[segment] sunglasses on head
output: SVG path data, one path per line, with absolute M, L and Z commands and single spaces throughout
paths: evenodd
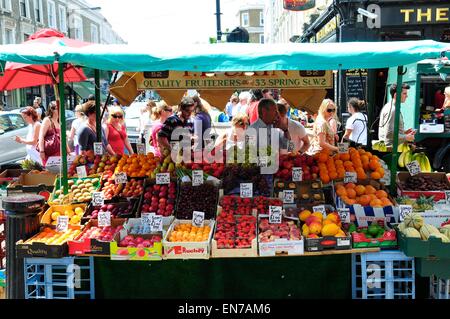
M 328 114 L 329 113 L 332 113 L 336 111 L 336 109 L 327 109 Z
M 124 118 L 122 117 L 124 116 L 120 115 L 113 114 L 112 117 L 115 118 L 120 118 L 118 119 Z
M 174 110 L 170 109 L 165 109 L 166 112 L 172 112 Z

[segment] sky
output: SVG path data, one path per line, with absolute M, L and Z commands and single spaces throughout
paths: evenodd
M 209 43 L 209 37 L 215 37 L 217 28 L 216 23 L 216 0 L 92 0 L 86 0 L 93 6 L 100 6 L 102 15 L 111 23 L 114 30 L 126 41 L 130 44 L 138 44 L 144 41 L 150 41 L 156 45 L 160 45 L 171 42 L 184 43 Z M 239 5 L 244 0 L 220 0 L 221 13 L 221 30 L 225 33 L 227 26 L 231 30 L 238 26 L 238 17 L 236 16 Z

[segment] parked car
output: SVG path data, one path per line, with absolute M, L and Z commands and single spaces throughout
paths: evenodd
M 0 157 L 0 165 L 1 165 L 17 161 L 25 158 L 27 154 L 26 149 L 26 145 L 17 143 L 14 138 L 17 135 L 23 138 L 26 138 L 28 131 L 28 127 L 24 120 L 19 112 L 15 110 L 15 111 L 0 112 L 0 150 L 1 148 Z

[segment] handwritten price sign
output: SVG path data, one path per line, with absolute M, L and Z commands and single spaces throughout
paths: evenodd
M 252 198 L 253 196 L 253 184 L 251 183 L 241 183 L 240 186 L 240 197 L 243 198 Z
M 67 216 L 58 216 L 57 219 L 56 231 L 59 232 L 66 232 L 68 229 L 69 221 L 69 217 Z
M 412 213 L 413 211 L 413 209 L 411 205 L 399 205 L 399 217 L 400 221 L 403 221 L 406 216 L 407 215 Z
M 123 184 L 127 183 L 128 179 L 127 178 L 127 174 L 124 172 L 120 172 L 115 174 L 115 183 L 118 184 Z
M 198 186 L 203 184 L 204 178 L 204 174 L 203 170 L 193 170 L 192 173 L 192 185 L 194 186 Z
M 292 180 L 295 182 L 301 182 L 303 179 L 303 171 L 301 167 L 294 167 L 292 170 Z
M 421 171 L 419 163 L 418 164 L 417 160 L 411 162 L 407 164 L 406 165 L 406 166 L 411 176 L 419 175 L 417 174 L 421 173 Z
M 284 195 L 283 202 L 286 204 L 293 204 L 294 202 L 294 191 L 292 190 L 284 190 Z
M 77 174 L 78 178 L 83 178 L 87 177 L 87 175 L 86 166 L 82 165 L 84 166 L 80 166 L 76 167 Z
M 344 179 L 344 183 L 356 183 L 357 181 L 357 173 L 355 172 L 346 172 L 345 175 Z
M 349 149 L 349 143 L 338 143 L 338 151 L 340 154 L 344 153 L 348 153 Z
M 137 143 L 136 146 L 138 155 L 139 154 L 145 155 L 146 153 L 146 145 L 143 143 Z
M 280 224 L 282 221 L 282 207 L 280 206 L 269 206 L 269 223 L 271 223 Z
M 104 152 L 102 143 L 100 142 L 94 142 L 94 154 L 97 155 L 103 155 Z
M 106 227 L 111 226 L 111 213 L 108 211 L 105 212 L 101 211 L 98 214 L 98 226 L 101 227 Z
M 341 222 L 346 223 L 350 223 L 350 209 L 348 208 L 339 208 L 338 211 L 339 216 L 341 220 Z
M 327 216 L 326 209 L 324 205 L 321 205 L 317 206 L 313 206 L 313 212 L 318 212 L 322 213 L 323 217 L 326 218 Z
M 170 184 L 170 173 L 159 173 L 157 174 L 156 175 L 156 184 L 160 185 L 165 184 Z
M 92 201 L 94 206 L 100 206 L 104 205 L 104 196 L 103 192 L 93 192 L 92 195 Z
M 204 226 L 205 212 L 195 211 L 193 212 L 192 225 L 198 227 L 202 227 Z

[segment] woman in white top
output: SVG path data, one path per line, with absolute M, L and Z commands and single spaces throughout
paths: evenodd
M 87 120 L 84 114 L 82 109 L 82 105 L 78 105 L 75 107 L 75 111 L 76 119 L 72 122 L 71 129 L 69 136 L 69 143 L 73 143 L 75 154 L 78 155 L 80 154 L 80 148 L 78 140 L 78 132 L 83 123 Z
M 351 117 L 347 120 L 345 133 L 341 141 L 348 140 L 355 143 L 363 145 L 367 145 L 367 116 L 360 111 L 365 107 L 365 102 L 356 98 L 351 98 L 348 102 L 348 110 L 351 115 Z
M 150 126 L 151 128 L 152 120 L 152 112 L 153 108 L 157 105 L 155 101 L 151 100 L 149 100 L 144 108 L 141 109 L 141 116 L 139 122 L 139 130 L 141 138 L 141 142 L 145 143 L 145 139 L 148 137 L 143 133 L 146 133 L 146 128 L 147 130 L 147 136 L 149 131 Z
M 249 125 L 249 117 L 245 114 L 239 113 L 233 117 L 232 122 L 232 127 L 220 137 L 216 140 L 215 151 L 223 150 L 224 145 L 226 150 L 236 146 L 243 148 L 245 144 L 245 132 Z
M 21 110 L 21 114 L 24 120 L 28 125 L 28 133 L 26 139 L 21 138 L 23 137 L 17 136 L 15 137 L 15 141 L 22 144 L 26 144 L 27 154 L 27 158 L 36 162 L 42 165 L 42 162 L 39 153 L 36 148 L 38 142 L 41 125 L 39 121 L 39 117 L 36 110 L 32 107 L 29 106 Z

